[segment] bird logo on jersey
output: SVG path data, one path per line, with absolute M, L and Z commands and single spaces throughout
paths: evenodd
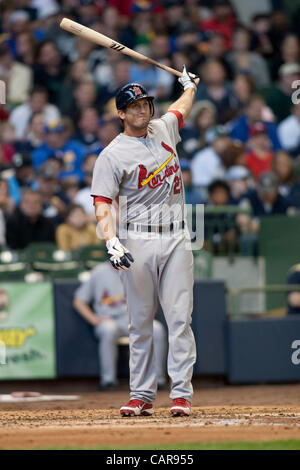
M 177 172 L 180 167 L 176 161 L 174 165 L 168 165 L 168 164 L 176 154 L 171 147 L 170 147 L 162 141 L 161 144 L 165 149 L 171 153 L 171 155 L 159 168 L 152 172 L 147 176 L 147 170 L 145 166 L 141 164 L 139 165 L 138 188 L 140 189 L 147 184 L 151 189 L 155 189 L 156 187 L 161 186 L 166 178 Z M 160 172 L 165 168 L 164 175 Z

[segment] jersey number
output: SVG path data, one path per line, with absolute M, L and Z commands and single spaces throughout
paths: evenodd
M 174 194 L 179 194 L 181 191 L 181 181 L 179 177 L 177 175 L 174 179 Z

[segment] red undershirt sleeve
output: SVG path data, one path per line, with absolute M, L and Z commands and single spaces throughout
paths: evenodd
M 112 204 L 112 199 L 106 197 L 100 196 L 96 196 L 92 195 L 92 196 L 94 200 L 94 204 L 93 202 L 94 206 L 96 202 L 104 202 L 108 204 Z
M 185 125 L 184 120 L 183 122 L 183 117 L 180 111 L 176 110 L 169 110 L 168 112 L 175 114 L 177 118 L 178 122 L 178 130 L 180 131 Z

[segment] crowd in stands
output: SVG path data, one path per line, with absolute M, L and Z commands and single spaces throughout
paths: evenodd
M 94 226 L 95 222 L 90 188 L 94 162 L 101 151 L 121 130 L 114 103 L 115 92 L 128 82 L 136 81 L 144 85 L 155 98 L 155 117 L 162 115 L 182 91 L 176 77 L 147 63 L 137 62 L 111 49 L 103 48 L 64 31 L 59 26 L 61 19 L 66 16 L 94 29 L 162 63 L 181 70 L 183 65 L 201 78 L 192 112 L 181 132 L 182 140 L 178 146 L 187 204 L 204 203 L 211 207 L 233 205 L 251 209 L 251 215 L 241 214 L 237 221 L 241 233 L 258 233 L 260 216 L 283 214 L 297 214 L 300 210 L 300 95 L 300 43 L 297 21 L 300 11 L 300 2 L 262 1 L 262 10 L 247 15 L 235 0 L 163 0 L 145 1 L 123 0 L 2 0 L 0 22 L 0 80 L 6 84 L 6 103 L 0 104 L 0 245 L 21 250 L 34 241 L 55 241 L 62 250 L 75 249 L 83 244 L 97 242 Z

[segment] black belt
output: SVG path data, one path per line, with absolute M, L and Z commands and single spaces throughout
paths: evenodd
M 185 221 L 182 221 L 178 222 L 172 222 L 171 224 L 165 225 L 143 225 L 135 223 L 127 223 L 127 230 L 134 230 L 137 232 L 150 232 L 148 233 L 154 232 L 158 233 L 173 232 L 176 228 L 180 229 L 184 229 L 185 225 Z

